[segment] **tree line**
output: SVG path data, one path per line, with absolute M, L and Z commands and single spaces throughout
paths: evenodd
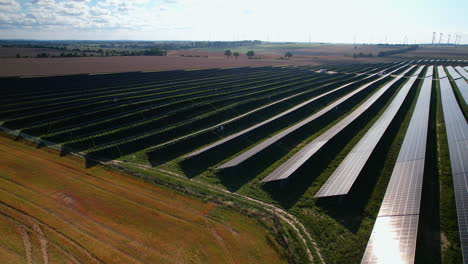
M 233 52 L 230 50 L 225 50 L 224 55 L 225 56 L 228 58 L 236 57 L 234 58 L 237 59 L 240 55 L 240 53 L 238 52 Z M 246 56 L 250 59 L 254 58 L 255 54 L 256 53 L 252 50 L 247 52 L 246 51 Z M 284 57 L 288 59 L 292 57 L 294 55 L 290 52 L 286 52 L 284 56 Z

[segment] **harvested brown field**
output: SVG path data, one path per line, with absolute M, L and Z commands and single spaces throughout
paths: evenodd
M 198 69 L 216 68 L 239 67 L 246 67 L 250 66 L 255 67 L 277 65 L 304 65 L 315 64 L 315 62 L 310 60 L 291 60 L 287 61 L 273 60 L 268 59 L 264 60 L 237 59 L 227 59 L 222 57 L 214 58 L 181 57 L 165 56 L 117 56 L 115 57 L 88 57 L 66 58 L 23 58 L 19 59 L 13 58 L 6 58 L 0 59 L 0 76 L 36 76 L 59 75 L 76 74 L 99 73 L 127 72 L 136 71 L 154 71 L 175 70 Z
M 398 57 L 411 59 L 416 58 L 424 58 L 433 59 L 437 58 L 444 59 L 457 59 L 468 60 L 468 46 L 455 46 L 445 47 L 447 46 L 436 47 L 422 46 L 415 50 L 400 54 L 397 55 Z
M 284 263 L 266 229 L 253 220 L 230 210 L 222 209 L 211 203 L 206 203 L 154 185 L 150 185 L 131 177 L 97 166 L 90 169 L 85 169 L 81 160 L 69 157 L 60 157 L 55 153 L 28 145 L 0 136 L 0 235 L 0 263 L 185 263 Z
M 284 55 L 285 52 L 289 51 L 293 53 L 295 57 L 307 58 L 317 56 L 351 56 L 355 53 L 360 53 L 367 54 L 371 53 L 375 56 L 381 51 L 387 51 L 391 50 L 398 49 L 398 47 L 387 46 L 371 45 L 364 45 L 360 44 L 356 45 L 346 44 L 325 44 L 323 45 L 317 45 L 309 47 L 296 47 L 292 45 L 289 48 L 287 44 L 283 47 L 282 47 L 275 50 L 274 53 L 280 55 Z
M 37 55 L 38 54 L 43 53 L 47 53 L 51 55 L 52 56 L 59 56 L 61 52 L 55 49 L 47 48 L 37 48 L 15 47 L 0 47 L 0 58 L 14 58 L 18 54 L 22 57 L 26 56 L 29 57 L 36 57 Z

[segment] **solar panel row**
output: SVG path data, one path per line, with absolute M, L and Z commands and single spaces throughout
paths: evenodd
M 414 263 L 415 258 L 416 244 L 421 198 L 424 170 L 430 103 L 433 66 L 429 66 L 413 113 L 407 130 L 382 203 L 370 238 L 361 263 Z
M 440 79 L 440 84 L 442 104 L 448 143 L 451 167 L 454 187 L 460 238 L 462 249 L 464 263 L 468 263 L 468 176 L 468 125 L 462 112 L 458 104 L 450 83 L 447 79 Z M 439 65 L 438 69 L 439 75 L 443 72 L 443 68 Z
M 397 113 L 418 76 L 424 67 L 420 66 L 414 74 L 405 84 L 400 90 L 392 102 L 381 116 L 366 133 L 346 157 L 314 197 L 326 197 L 340 195 L 344 195 L 348 193 L 377 145 Z
M 267 182 L 286 179 L 294 173 L 298 169 L 329 141 L 331 139 L 344 129 L 360 116 L 378 100 L 391 86 L 405 75 L 405 74 L 416 66 L 412 66 L 397 77 L 387 83 L 376 92 L 351 113 L 339 122 L 304 147 L 270 174 L 261 181 L 263 182 Z

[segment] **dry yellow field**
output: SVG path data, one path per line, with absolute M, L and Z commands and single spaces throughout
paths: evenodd
M 227 209 L 222 209 L 213 204 L 194 199 L 154 185 L 147 184 L 129 176 L 110 171 L 99 166 L 86 170 L 82 161 L 71 157 L 60 157 L 56 154 L 0 136 L 0 263 L 218 263 L 283 263 L 284 261 L 266 229 L 254 220 Z

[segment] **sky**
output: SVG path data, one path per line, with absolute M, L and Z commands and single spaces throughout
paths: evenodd
M 432 43 L 433 32 L 437 32 L 437 44 L 442 33 L 442 43 L 447 43 L 449 34 L 451 35 L 450 42 L 454 42 L 456 34 L 461 34 L 461 44 L 468 44 L 468 1 L 458 0 L 385 0 L 320 0 L 211 0 L 0 0 L 0 39 L 86 40 L 205 40 L 216 41 L 251 40 L 305 42 L 360 43 L 402 43 L 406 35 L 407 43 Z

